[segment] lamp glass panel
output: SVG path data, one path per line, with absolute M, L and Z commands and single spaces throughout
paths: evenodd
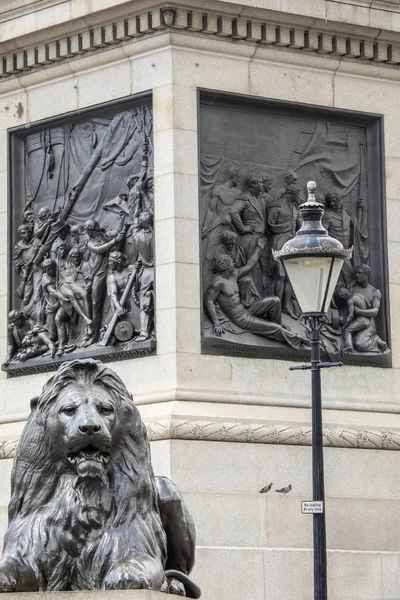
M 285 260 L 284 263 L 288 277 L 292 286 L 302 313 L 317 312 L 315 313 L 327 312 L 336 283 L 343 263 L 342 259 L 327 257 L 310 257 L 292 257 Z
M 328 287 L 325 304 L 320 308 L 322 308 L 322 312 L 326 313 L 328 311 L 334 291 L 343 265 L 344 260 L 339 258 L 333 258 L 333 266 L 332 270 L 328 284 Z

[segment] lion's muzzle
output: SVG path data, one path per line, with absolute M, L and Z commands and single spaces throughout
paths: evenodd
M 100 424 L 94 423 L 90 423 L 92 424 L 80 424 L 79 427 L 79 431 L 83 433 L 91 436 L 92 435 L 99 432 L 101 428 Z
M 88 444 L 68 453 L 67 457 L 69 461 L 75 468 L 78 474 L 83 477 L 87 476 L 96 477 L 101 477 L 103 474 L 110 457 L 110 452 L 91 443 Z

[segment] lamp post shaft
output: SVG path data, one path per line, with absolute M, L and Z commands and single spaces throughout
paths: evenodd
M 296 366 L 290 369 L 311 369 L 312 381 L 312 450 L 313 496 L 314 502 L 322 503 L 322 513 L 313 513 L 314 600 L 327 600 L 327 562 L 324 493 L 323 442 L 320 369 L 329 366 L 342 366 L 342 363 L 320 363 L 320 331 L 326 321 L 326 314 L 329 309 L 333 292 L 336 286 L 341 269 L 345 260 L 349 260 L 352 255 L 352 249 L 345 249 L 340 241 L 330 235 L 323 225 L 324 206 L 315 200 L 316 183 L 310 180 L 307 185 L 308 199 L 299 208 L 302 219 L 302 225 L 293 238 L 285 242 L 280 250 L 273 252 L 274 259 L 281 260 L 298 302 L 302 315 L 304 325 L 311 343 L 311 365 Z M 319 510 L 320 506 L 315 504 L 314 509 Z
M 323 444 L 322 417 L 321 394 L 320 351 L 320 330 L 317 317 L 311 320 L 311 365 L 312 387 L 312 460 L 313 482 L 313 501 L 323 501 L 323 513 L 313 514 L 313 538 L 314 560 L 314 600 L 327 600 L 327 567 L 324 489 Z

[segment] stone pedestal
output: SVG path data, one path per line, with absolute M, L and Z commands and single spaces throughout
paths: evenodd
M 166 600 L 167 596 L 171 599 L 171 596 L 164 593 L 156 592 L 149 590 L 119 590 L 113 591 L 97 590 L 95 591 L 41 592 L 8 593 L 6 596 L 9 600 L 83 600 Z
M 175 4 L 152 0 L 83 0 L 34 2 L 5 2 L 0 25 L 0 219 L 0 359 L 5 359 L 7 342 L 8 184 L 7 129 L 152 90 L 154 122 L 155 258 L 157 355 L 111 363 L 130 389 L 148 427 L 156 473 L 170 476 L 184 492 L 197 524 L 197 562 L 192 576 L 202 589 L 204 600 L 259 600 L 312 600 L 312 517 L 301 514 L 301 500 L 311 500 L 311 448 L 310 380 L 308 372 L 289 373 L 290 361 L 201 354 L 201 324 L 198 120 L 198 89 L 202 89 L 350 111 L 384 115 L 383 154 L 379 161 L 385 175 L 386 246 L 388 254 L 387 278 L 391 311 L 392 368 L 354 367 L 324 370 L 322 380 L 325 436 L 329 599 L 384 600 L 398 596 L 400 539 L 398 474 L 400 462 L 400 276 L 400 132 L 398 102 L 400 91 L 400 3 L 310 0 L 268 1 L 181 0 Z M 49 372 L 9 379 L 0 372 L 0 525 L 5 531 L 11 460 L 33 396 L 38 394 Z M 69 592 L 69 598 L 156 600 L 161 594 L 140 592 Z M 9 594 L 8 600 L 38 600 L 38 594 Z M 274 489 L 292 483 L 292 493 L 282 497 Z M 272 481 L 275 486 L 267 495 L 259 495 L 259 489 Z M 67 597 L 63 592 L 48 595 L 50 600 Z

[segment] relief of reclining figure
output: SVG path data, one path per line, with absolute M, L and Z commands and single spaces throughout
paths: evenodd
M 217 302 L 222 311 L 231 322 L 244 330 L 267 338 L 286 343 L 296 349 L 300 349 L 303 345 L 308 346 L 310 342 L 305 338 L 298 335 L 281 325 L 281 304 L 279 298 L 273 296 L 260 299 L 254 298 L 253 302 L 246 308 L 240 298 L 238 281 L 252 271 L 266 242 L 265 238 L 258 238 L 257 246 L 246 265 L 236 269 L 232 258 L 227 255 L 221 255 L 215 260 L 214 269 L 215 274 L 205 293 L 205 307 L 212 323 L 214 333 L 219 336 L 224 333 L 224 325 L 219 321 L 215 304 Z

